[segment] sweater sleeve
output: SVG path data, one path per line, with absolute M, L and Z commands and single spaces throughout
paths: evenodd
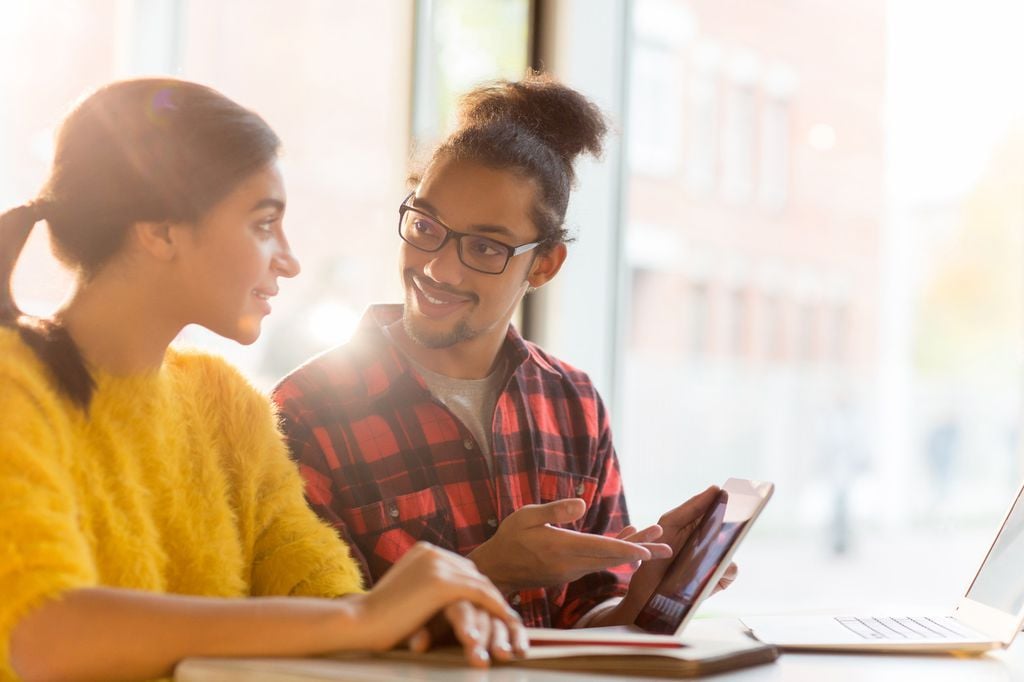
M 290 595 L 333 597 L 363 590 L 361 574 L 347 547 L 332 529 L 317 518 L 304 499 L 302 481 L 296 466 L 288 456 L 270 401 L 238 377 L 229 390 L 234 394 L 228 404 L 234 405 L 231 443 L 238 445 L 230 449 L 242 460 L 238 462 L 239 513 L 251 552 L 251 588 L 253 596 Z
M 69 471 L 71 451 L 65 413 L 41 376 L 33 376 L 23 361 L 21 367 L 0 367 L 0 491 L 0 679 L 14 679 L 9 650 L 11 634 L 20 620 L 33 609 L 69 590 L 97 585 L 97 571 L 85 537 L 77 522 L 77 494 Z M 9 362 L 20 362 L 25 358 L 5 358 Z

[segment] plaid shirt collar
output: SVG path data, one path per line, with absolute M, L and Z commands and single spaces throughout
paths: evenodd
M 406 356 L 389 338 L 382 328 L 401 319 L 404 307 L 400 304 L 377 304 L 369 307 L 360 322 L 352 341 L 352 348 L 358 355 L 362 365 L 366 367 L 376 363 L 382 373 L 368 388 L 367 397 L 374 398 L 386 393 L 394 387 L 410 380 L 424 391 L 428 391 L 427 385 Z M 528 345 L 511 323 L 500 352 L 506 354 L 513 374 L 527 368 L 528 363 L 558 379 L 562 376 L 532 345 Z

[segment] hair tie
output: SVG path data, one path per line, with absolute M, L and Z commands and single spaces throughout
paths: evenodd
M 34 223 L 39 221 L 46 220 L 51 205 L 50 202 L 44 199 L 38 199 L 28 202 L 23 206 L 32 215 Z

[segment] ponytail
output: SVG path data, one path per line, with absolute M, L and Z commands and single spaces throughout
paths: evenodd
M 9 326 L 16 322 L 21 313 L 14 302 L 11 287 L 11 282 L 14 268 L 34 225 L 41 219 L 36 204 L 30 203 L 10 210 L 0 215 L 0 323 Z
M 35 223 L 45 219 L 48 205 L 45 201 L 35 201 L 10 210 L 0 215 L 0 326 L 14 329 L 49 370 L 60 390 L 82 409 L 88 408 L 95 385 L 78 348 L 64 328 L 55 322 L 30 317 L 23 314 L 14 301 L 11 284 L 14 268 Z

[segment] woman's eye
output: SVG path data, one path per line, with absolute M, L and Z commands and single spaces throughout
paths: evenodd
M 275 223 L 276 225 L 276 219 L 270 219 L 263 221 L 256 224 L 255 228 L 261 235 L 270 236 L 273 234 Z

